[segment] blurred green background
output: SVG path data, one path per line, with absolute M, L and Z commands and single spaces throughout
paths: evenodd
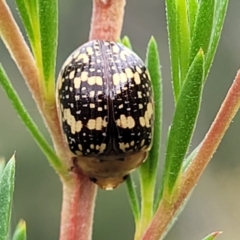
M 33 240 L 58 240 L 61 203 L 61 185 L 58 177 L 52 169 L 13 109 L 1 88 L 0 89 L 0 155 L 8 159 L 16 150 L 17 168 L 12 221 L 15 226 L 20 217 L 27 221 L 28 239 Z M 240 118 L 238 114 L 224 138 L 218 150 L 194 191 L 188 204 L 169 234 L 165 239 L 170 240 L 198 240 L 213 231 L 220 230 L 224 231 L 219 240 L 227 239 L 233 240 L 240 239 L 240 158 Z M 230 0 L 228 11 L 221 40 L 212 69 L 205 87 L 200 117 L 192 145 L 192 149 L 200 142 L 210 125 L 240 65 L 240 0 Z M 164 111 L 163 142 L 165 142 L 167 130 L 173 114 L 173 98 L 171 90 L 171 85 L 167 39 L 164 0 L 127 0 L 125 18 L 122 35 L 128 35 L 131 39 L 134 50 L 144 59 L 145 51 L 149 38 L 154 35 L 159 45 L 163 75 L 164 99 Z M 125 183 L 117 189 L 108 193 L 99 189 L 97 199 L 93 232 L 93 240 L 131 240 L 134 232 L 133 218 L 129 206 Z M 71 0 L 67 1 L 61 0 L 59 4 L 59 43 L 57 63 L 57 73 L 66 58 L 73 50 L 86 41 L 88 37 L 91 14 L 92 0 Z M 33 118 L 47 138 L 49 138 L 47 132 L 23 80 L 2 42 L 0 42 L 0 59 L 11 80 L 18 91 Z M 18 22 L 20 22 L 13 0 L 8 0 Z M 165 147 L 163 143 L 163 155 Z

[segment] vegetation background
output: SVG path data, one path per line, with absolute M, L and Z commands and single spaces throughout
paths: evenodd
M 0 89 L 0 155 L 8 160 L 16 149 L 17 168 L 12 220 L 15 226 L 20 218 L 25 219 L 27 223 L 28 239 L 40 240 L 45 239 L 58 240 L 61 203 L 61 185 L 58 177 L 49 165 L 44 156 L 23 125 L 5 95 L 2 89 Z M 170 240 L 200 239 L 216 229 L 225 231 L 218 239 L 239 239 L 240 230 L 239 226 L 240 218 L 240 115 L 238 114 L 224 138 L 219 148 L 192 195 L 191 199 L 166 239 Z M 192 147 L 194 148 L 201 140 L 209 127 L 240 65 L 240 17 L 239 13 L 240 1 L 235 0 L 230 1 L 222 36 L 213 66 L 205 86 L 201 111 Z M 147 44 L 150 36 L 154 35 L 159 45 L 160 54 L 163 73 L 164 100 L 163 143 L 166 138 L 167 131 L 170 124 L 173 112 L 173 100 L 170 75 L 164 0 L 127 0 L 125 19 L 122 35 L 128 35 L 131 39 L 134 50 L 144 59 Z M 126 187 L 123 183 L 118 189 L 110 192 L 99 190 L 96 204 L 95 219 L 93 230 L 93 240 L 131 240 L 133 235 L 133 219 L 127 196 Z M 88 40 L 92 1 L 87 0 L 59 0 L 59 43 L 57 63 L 57 73 L 68 55 L 77 47 Z M 48 135 L 37 109 L 16 67 L 3 44 L 0 41 L 0 59 L 11 80 L 18 91 L 30 113 L 46 136 Z M 20 22 L 13 0 L 8 0 L 16 18 Z M 162 154 L 164 154 L 164 144 Z

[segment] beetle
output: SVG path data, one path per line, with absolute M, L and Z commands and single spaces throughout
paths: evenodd
M 57 80 L 56 95 L 57 107 L 64 137 L 69 148 L 75 159 L 75 165 L 94 182 L 104 189 L 113 189 L 126 179 L 130 172 L 137 168 L 141 163 L 145 161 L 152 144 L 153 134 L 154 109 L 152 85 L 149 73 L 142 60 L 131 50 L 119 43 L 110 41 L 97 40 L 93 40 L 84 44 L 75 50 L 67 59 L 62 67 Z

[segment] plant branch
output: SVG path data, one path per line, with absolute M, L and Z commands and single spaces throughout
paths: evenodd
M 216 150 L 222 139 L 233 118 L 237 112 L 240 106 L 240 70 L 239 70 L 233 83 L 227 94 L 227 95 L 217 115 L 208 132 L 202 142 L 200 146 L 199 150 L 190 166 L 184 173 L 181 179 L 180 185 L 178 189 L 178 195 L 172 203 L 168 203 L 165 199 L 162 199 L 152 222 L 145 234 L 142 240 L 151 240 L 160 239 L 163 235 L 171 221 L 173 217 L 184 202 L 189 193 L 192 191 L 204 170 Z
M 90 35 L 89 39 L 91 40 L 96 39 L 112 41 L 116 41 L 120 39 L 120 37 L 123 21 L 124 16 L 124 12 L 125 0 L 93 0 L 93 7 L 92 18 Z
M 41 81 L 38 69 L 37 69 L 35 60 L 32 55 L 29 48 L 26 43 L 18 26 L 12 15 L 11 11 L 4 0 L 0 0 L 0 34 L 11 55 L 24 78 L 31 93 L 38 107 L 51 135 L 55 148 L 57 152 L 59 157 L 66 159 L 65 164 L 67 161 L 67 168 L 69 168 L 71 163 L 70 160 L 71 158 L 68 153 L 66 145 L 63 140 L 59 121 L 55 102 L 48 104 L 45 103 L 42 97 L 43 95 L 39 86 L 40 81 Z M 60 169 L 55 168 L 56 172 Z M 67 175 L 64 177 L 68 177 L 68 173 Z
M 91 238 L 92 228 L 93 222 L 94 200 L 96 196 L 96 185 L 89 181 L 88 177 L 81 176 L 77 175 L 72 171 L 71 177 L 71 181 L 67 182 L 63 182 L 63 203 L 61 217 L 61 225 L 60 240 L 90 240 Z

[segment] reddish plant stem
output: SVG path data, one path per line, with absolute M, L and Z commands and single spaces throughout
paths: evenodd
M 93 218 L 92 219 L 94 208 L 94 200 L 96 196 L 96 186 L 91 182 L 90 182 L 88 178 L 83 176 L 78 176 L 73 172 L 71 177 L 72 177 L 70 182 L 63 182 L 63 203 L 61 217 L 61 223 L 60 240 L 90 240 L 92 232 Z
M 41 102 L 41 96 L 39 93 L 39 87 L 38 83 L 39 79 L 37 68 L 33 57 L 20 31 L 5 0 L 0 0 L 0 34 L 2 38 L 12 57 L 17 65 L 21 73 L 25 79 L 28 79 L 27 83 L 30 89 L 32 90 L 34 98 L 38 105 L 42 105 Z
M 204 170 L 216 150 L 222 139 L 233 118 L 237 112 L 240 106 L 240 71 L 238 71 L 237 75 L 231 87 L 228 92 L 226 97 L 217 115 L 208 132 L 202 142 L 200 148 L 193 161 L 182 177 L 180 185 L 178 189 L 178 195 L 176 199 L 171 203 L 167 203 L 164 199 L 161 201 L 158 209 L 151 224 L 142 239 L 145 240 L 152 240 L 161 239 L 168 226 L 188 195 L 192 191 Z
M 120 39 L 120 37 L 123 21 L 124 16 L 124 12 L 125 0 L 93 0 L 93 7 L 92 18 L 90 35 L 89 39 L 92 40 L 96 39 L 112 41 L 116 41 Z

